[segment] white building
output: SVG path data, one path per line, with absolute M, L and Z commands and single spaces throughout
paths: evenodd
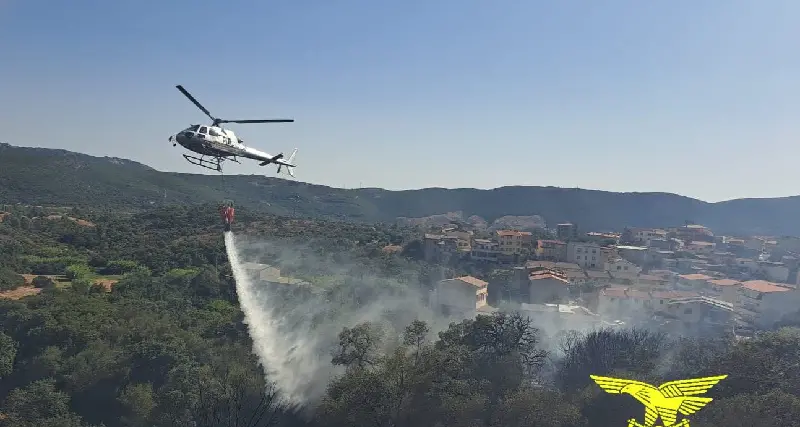
M 567 245 L 567 262 L 578 264 L 581 267 L 587 269 L 598 269 L 603 268 L 605 262 L 602 255 L 600 245 L 595 243 L 573 242 L 569 242 Z
M 630 273 L 638 275 L 642 269 L 635 264 L 629 261 L 622 258 L 611 259 L 605 262 L 605 271 L 608 271 L 614 273 L 622 272 L 626 273 Z
M 443 280 L 438 283 L 431 296 L 431 303 L 447 314 L 454 314 L 458 313 L 467 316 L 474 316 L 477 310 L 487 305 L 488 287 L 488 283 L 484 281 L 471 276 L 464 276 L 456 278 Z
M 800 292 L 796 289 L 762 280 L 752 280 L 741 283 L 740 292 L 740 303 L 743 308 L 756 313 L 755 323 L 762 327 L 768 327 L 780 320 L 786 315 L 800 311 Z

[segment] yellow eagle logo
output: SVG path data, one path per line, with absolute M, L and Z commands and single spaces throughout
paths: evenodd
M 676 424 L 678 412 L 684 416 L 693 415 L 714 399 L 707 397 L 695 397 L 705 393 L 720 381 L 728 376 L 726 375 L 681 380 L 667 382 L 657 387 L 638 381 L 608 377 L 589 375 L 605 392 L 612 394 L 629 394 L 645 406 L 645 424 L 640 424 L 634 419 L 629 420 L 628 427 L 653 427 L 660 416 L 664 427 L 689 427 L 689 420 L 684 418 L 680 423 Z

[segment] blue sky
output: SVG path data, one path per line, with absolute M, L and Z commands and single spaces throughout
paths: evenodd
M 800 195 L 796 176 L 800 129 L 800 2 L 777 0 L 580 1 L 374 0 L 301 1 L 76 0 L 47 2 L 0 0 L 0 124 L 0 140 L 16 145 L 50 147 L 133 159 L 166 171 L 197 172 L 166 139 L 191 123 L 206 122 L 206 118 L 173 87 L 181 83 L 217 116 L 225 118 L 295 118 L 292 124 L 233 126 L 249 145 L 274 153 L 298 149 L 296 179 L 339 187 L 375 186 L 387 188 L 458 187 L 491 188 L 506 185 L 550 185 L 624 191 L 668 191 L 712 201 L 743 197 Z M 229 164 L 226 173 L 275 175 L 275 168 Z

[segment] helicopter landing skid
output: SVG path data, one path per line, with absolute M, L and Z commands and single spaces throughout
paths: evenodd
M 219 172 L 222 172 L 221 164 L 224 159 L 217 157 L 213 157 L 212 156 L 213 160 L 206 160 L 204 157 L 206 156 L 197 157 L 183 154 L 183 156 L 189 163 L 212 170 Z

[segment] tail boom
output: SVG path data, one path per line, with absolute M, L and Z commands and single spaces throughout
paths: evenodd
M 280 173 L 283 166 L 285 166 L 288 174 L 293 177 L 295 177 L 294 172 L 294 168 L 297 166 L 292 163 L 296 154 L 299 149 L 295 148 L 292 153 L 289 157 L 285 162 L 282 161 L 278 162 L 278 173 Z

